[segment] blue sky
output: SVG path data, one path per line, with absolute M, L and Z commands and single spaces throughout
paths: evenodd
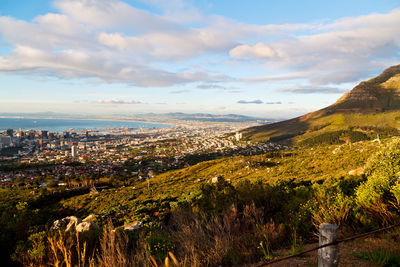
M 220 1 L 104 0 L 20 0 L 16 1 L 0 1 L 0 112 L 53 112 L 103 114 L 155 112 L 206 112 L 219 114 L 232 113 L 251 115 L 269 118 L 288 118 L 327 106 L 362 80 L 376 75 L 389 66 L 400 63 L 400 0 L 366 1 L 261 1 Z

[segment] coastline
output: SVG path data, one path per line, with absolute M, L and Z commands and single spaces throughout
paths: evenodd
M 71 120 L 92 121 L 100 121 L 121 122 L 131 122 L 138 123 L 157 124 L 169 126 L 174 127 L 178 126 L 174 123 L 164 122 L 154 121 L 150 121 L 130 120 L 126 119 L 108 118 L 85 118 L 65 117 L 60 117 L 54 116 L 56 117 L 47 116 L 43 117 L 37 116 L 0 116 L 0 118 L 11 119 L 32 119 L 61 120 Z
M 48 116 L 0 116 L 0 131 L 4 131 L 8 129 L 16 130 L 21 127 L 24 131 L 29 130 L 45 130 L 59 133 L 65 131 L 71 130 L 75 131 L 88 130 L 99 130 L 106 129 L 106 130 L 131 128 L 132 129 L 160 129 L 175 128 L 177 125 L 171 124 L 154 122 L 131 120 L 124 120 L 113 118 L 114 119 L 90 118 L 79 118 Z

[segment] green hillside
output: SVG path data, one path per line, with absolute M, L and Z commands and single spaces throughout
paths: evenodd
M 289 120 L 266 125 L 253 127 L 243 130 L 245 139 L 255 141 L 271 141 L 291 143 L 298 143 L 307 139 L 316 137 L 323 134 L 347 130 L 347 135 L 361 135 L 357 132 L 368 133 L 366 138 L 370 139 L 378 135 L 389 136 L 398 134 L 400 113 L 400 64 L 389 68 L 377 77 L 361 83 L 344 95 L 334 104 L 326 108 Z
M 383 147 L 376 142 L 369 141 L 355 143 L 351 145 L 338 145 L 278 152 L 271 152 L 263 155 L 231 157 L 200 163 L 188 168 L 163 173 L 151 179 L 149 184 L 145 182 L 141 182 L 129 187 L 106 190 L 97 195 L 87 194 L 71 198 L 62 202 L 63 209 L 74 210 L 74 214 L 85 216 L 91 213 L 99 214 L 105 216 L 115 215 L 120 223 L 128 222 L 135 219 L 154 218 L 154 214 L 165 211 L 170 202 L 177 202 L 188 197 L 203 183 L 209 183 L 215 177 L 219 176 L 235 184 L 246 180 L 253 181 L 261 181 L 267 184 L 285 181 L 292 181 L 296 183 L 309 182 L 320 182 L 330 178 L 338 178 L 347 176 L 350 171 L 364 166 L 370 156 Z

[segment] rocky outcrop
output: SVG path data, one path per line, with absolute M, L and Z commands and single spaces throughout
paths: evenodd
M 398 109 L 400 108 L 400 81 L 399 77 L 400 71 L 400 64 L 389 68 L 380 75 L 375 78 L 362 82 L 344 95 L 334 104 L 325 109 L 331 111 L 356 110 L 375 110 Z
M 98 228 L 98 225 L 94 222 L 93 218 L 96 219 L 95 215 L 89 215 L 89 216 L 85 218 L 83 223 L 81 219 L 75 216 L 69 216 L 59 220 L 54 221 L 53 224 L 52 229 L 55 230 L 62 230 L 62 229 L 67 233 L 71 233 L 76 231 L 79 232 L 83 232 L 90 231 L 94 230 Z
M 83 232 L 94 231 L 98 229 L 99 228 L 97 224 L 95 222 L 91 221 L 85 221 L 87 222 L 83 222 L 77 225 L 75 229 L 77 233 L 78 232 Z
M 143 227 L 143 223 L 140 221 L 136 221 L 123 225 L 123 229 L 126 230 L 131 231 L 137 229 L 139 229 Z
M 93 214 L 90 214 L 90 215 L 86 217 L 86 218 L 81 221 L 85 222 L 91 221 L 93 222 L 97 221 L 97 216 Z
M 348 175 L 359 176 L 363 175 L 364 173 L 364 168 L 360 167 L 360 168 L 355 169 L 348 172 Z
M 62 219 L 54 221 L 52 229 L 55 230 L 60 230 L 63 228 L 65 228 L 65 232 L 70 232 L 74 230 L 78 224 L 82 222 L 81 219 L 78 218 L 74 216 L 69 216 Z

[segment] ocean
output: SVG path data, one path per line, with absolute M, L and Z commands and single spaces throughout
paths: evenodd
M 21 118 L 0 118 L 0 131 L 3 131 L 7 129 L 12 129 L 16 132 L 20 128 L 25 131 L 28 130 L 43 130 L 52 131 L 60 133 L 64 131 L 75 130 L 73 131 L 90 130 L 97 130 L 101 132 L 106 132 L 105 128 L 119 128 L 126 127 L 130 128 L 141 129 L 173 127 L 174 126 L 169 125 L 150 123 L 127 121 L 118 121 L 96 120 L 88 120 L 66 119 Z

